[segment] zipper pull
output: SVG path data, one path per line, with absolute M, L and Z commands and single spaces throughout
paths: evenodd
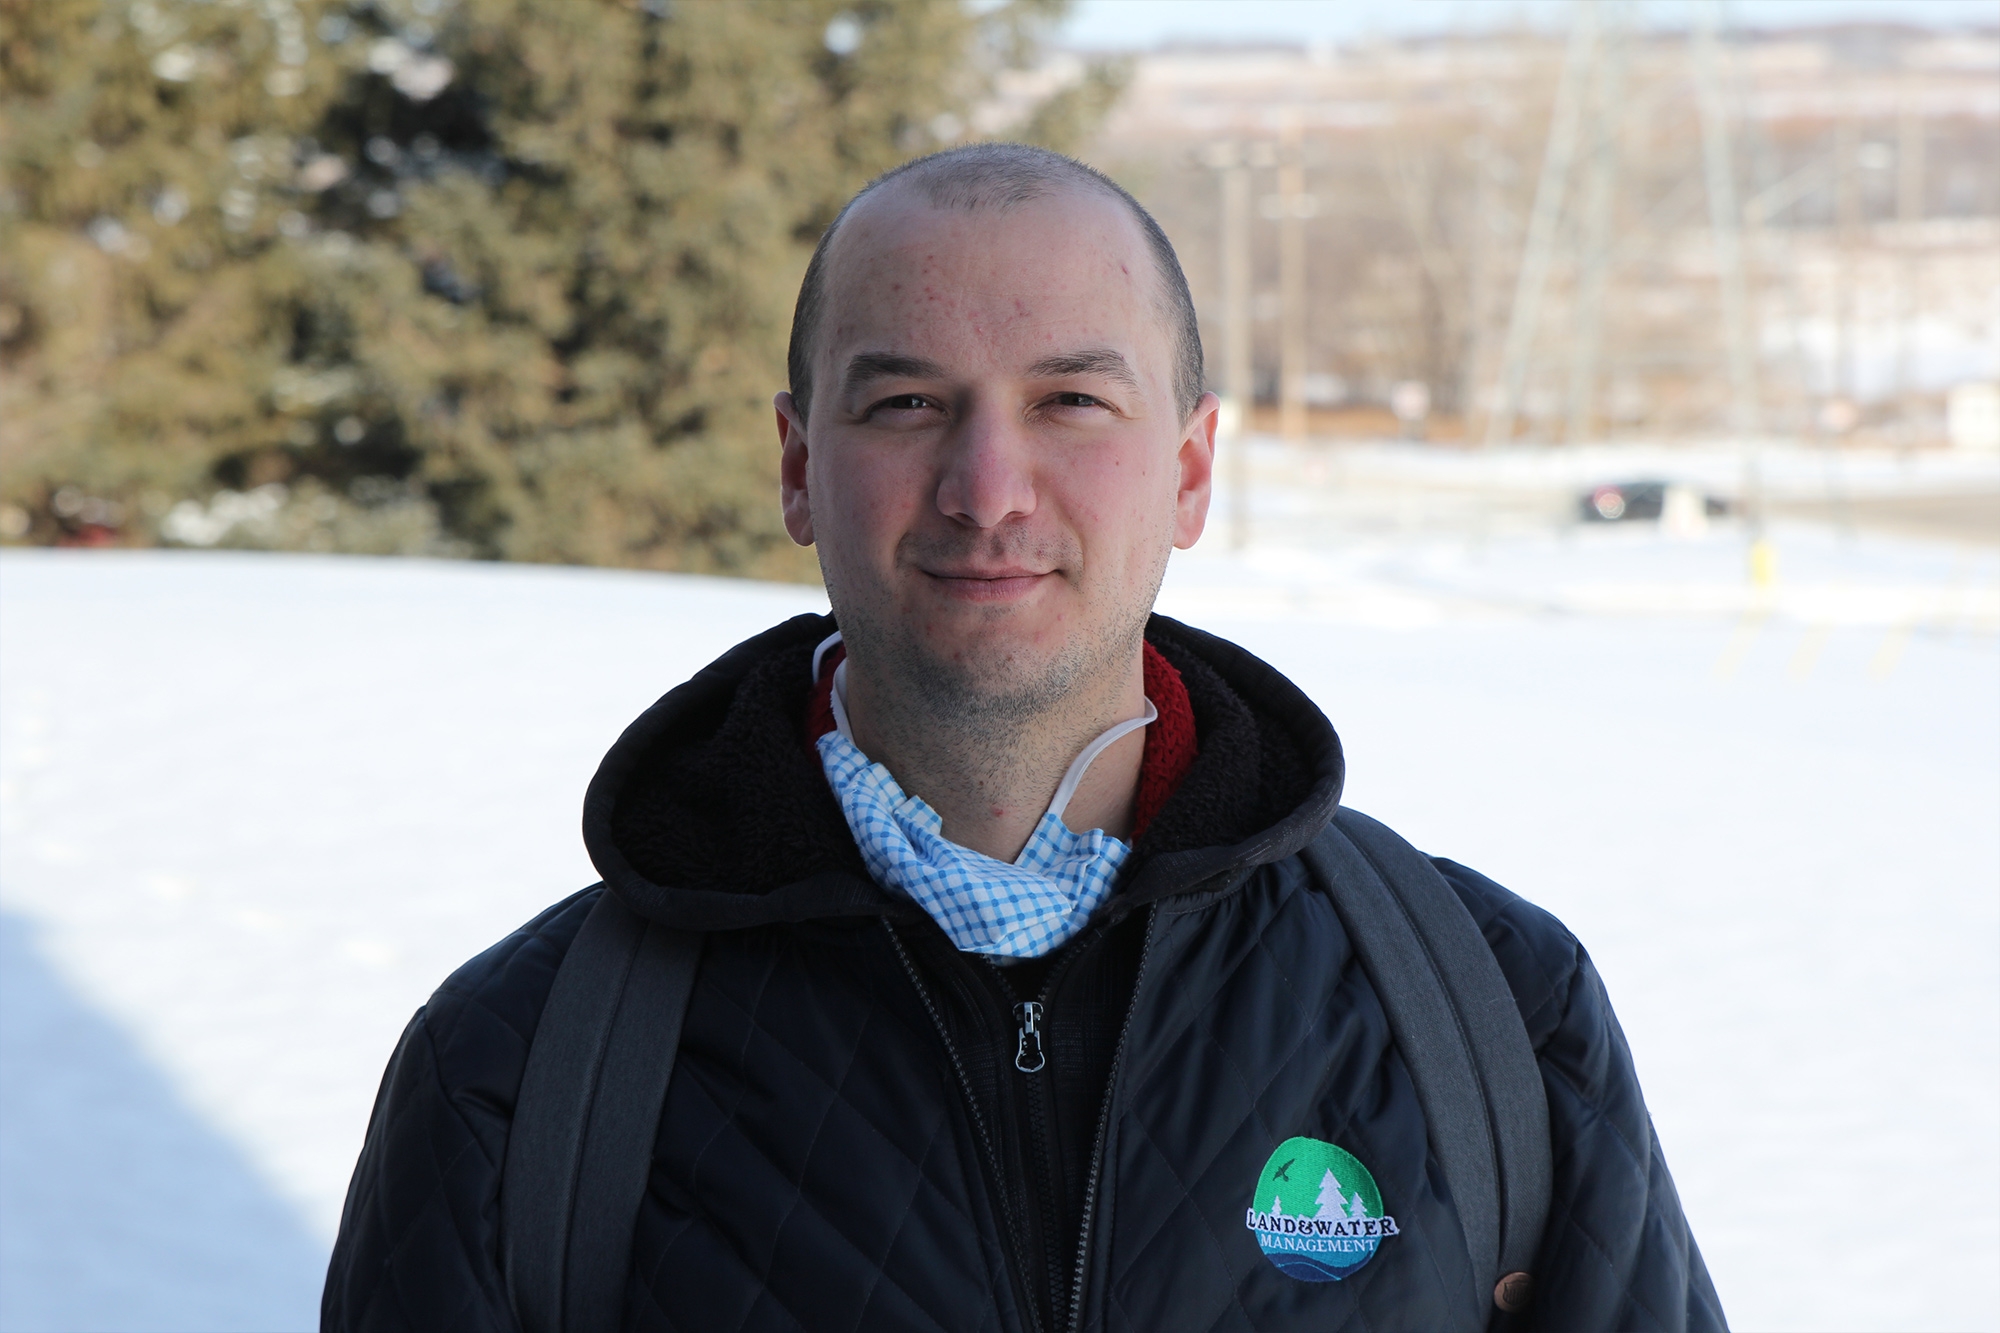
M 1022 1073 L 1034 1073 L 1039 1071 L 1047 1064 L 1041 1043 L 1040 1023 L 1043 1016 L 1043 1006 L 1036 1002 L 1021 1002 L 1013 1010 L 1019 1026 L 1017 1051 L 1015 1066 Z

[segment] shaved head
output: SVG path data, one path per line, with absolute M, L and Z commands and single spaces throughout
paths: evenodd
M 911 189 L 930 206 L 945 211 L 1004 211 L 1064 192 L 1088 193 L 1116 201 L 1130 213 L 1142 232 L 1157 271 L 1160 311 L 1173 327 L 1173 382 L 1176 405 L 1183 418 L 1192 412 L 1204 389 L 1203 357 L 1195 308 L 1175 251 L 1159 224 L 1128 192 L 1092 167 L 1052 151 L 1022 144 L 984 143 L 953 148 L 908 162 L 876 178 L 855 195 L 821 236 L 802 282 L 790 335 L 788 365 L 789 390 L 802 420 L 810 413 L 814 351 L 825 312 L 829 254 L 846 218 L 865 200 L 889 188 Z

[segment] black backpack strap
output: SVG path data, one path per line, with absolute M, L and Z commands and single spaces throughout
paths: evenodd
M 503 1270 L 523 1333 L 594 1333 L 619 1327 L 637 1208 L 646 1187 L 661 1112 L 699 959 L 701 936 L 667 929 L 637 916 L 607 888 L 598 899 L 563 961 L 534 1035 L 508 1141 L 501 1187 Z
M 1384 1009 L 1429 1124 L 1432 1148 L 1452 1191 L 1476 1271 L 1483 1273 L 1482 1299 L 1503 1276 L 1530 1269 L 1549 1209 L 1552 1163 L 1546 1098 L 1540 1071 L 1510 986 L 1467 908 L 1430 860 L 1382 824 L 1345 808 L 1305 852 L 1329 884 L 1335 906 Z

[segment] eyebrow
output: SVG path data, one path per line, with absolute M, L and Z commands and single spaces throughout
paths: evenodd
M 1101 375 L 1134 390 L 1139 388 L 1137 378 L 1123 354 L 1108 348 L 1091 348 L 1053 354 L 1034 362 L 1027 370 L 1029 378 L 1052 378 L 1081 375 Z M 869 382 L 882 379 L 945 379 L 949 376 L 940 362 L 896 352 L 859 352 L 849 360 L 842 378 L 842 390 L 850 393 Z
M 1139 387 L 1137 379 L 1126 359 L 1117 351 L 1106 348 L 1094 348 L 1056 354 L 1042 359 L 1029 367 L 1028 374 L 1034 378 L 1047 378 L 1077 375 L 1101 375 L 1136 391 Z
M 941 364 L 926 358 L 886 352 L 861 352 L 850 359 L 842 377 L 843 392 L 850 392 L 862 385 L 875 380 L 895 378 L 940 379 L 947 377 Z

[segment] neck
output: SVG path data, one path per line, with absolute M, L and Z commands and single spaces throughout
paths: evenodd
M 1120 670 L 1098 673 L 1090 688 L 1031 718 L 982 718 L 960 711 L 947 716 L 923 705 L 923 692 L 895 686 L 856 661 L 851 649 L 846 664 L 844 702 L 854 743 L 871 759 L 884 765 L 907 793 L 921 798 L 940 815 L 945 838 L 1005 862 L 1017 857 L 1042 818 L 1072 762 L 1104 731 L 1145 711 L 1143 664 L 1138 650 Z M 1098 828 L 1123 839 L 1131 838 L 1145 731 L 1141 727 L 1115 741 L 1091 763 L 1065 810 L 1063 820 L 1075 832 Z

